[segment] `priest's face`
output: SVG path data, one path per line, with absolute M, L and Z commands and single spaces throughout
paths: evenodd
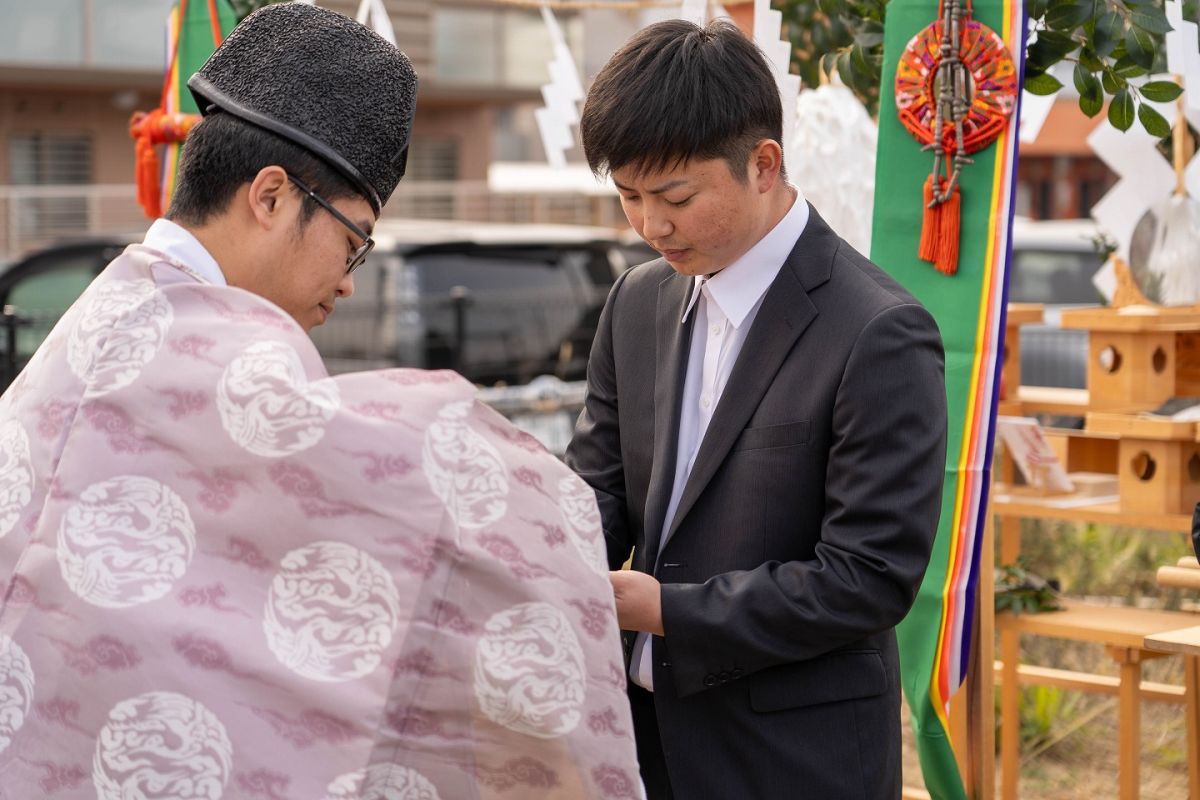
M 691 160 L 667 170 L 641 171 L 638 165 L 626 166 L 612 171 L 612 178 L 620 193 L 622 205 L 628 220 L 637 233 L 663 256 L 678 273 L 691 276 L 711 274 L 728 266 L 746 252 L 769 231 L 774 221 L 770 214 L 772 194 L 782 182 L 778 175 L 778 160 L 771 166 L 770 158 L 762 159 L 763 142 L 751 152 L 744 174 L 736 177 L 725 159 Z M 777 152 L 779 145 L 770 142 Z
M 280 278 L 270 289 L 269 298 L 286 311 L 307 331 L 324 323 L 333 312 L 338 299 L 350 297 L 354 291 L 353 277 L 348 271 L 351 259 L 364 243 L 361 233 L 371 234 L 375 217 L 371 207 L 365 199 L 355 196 L 328 202 L 359 231 L 355 232 L 326 208 L 319 208 L 306 220 L 301 219 L 298 203 L 296 225 L 281 253 L 281 262 L 274 274 Z

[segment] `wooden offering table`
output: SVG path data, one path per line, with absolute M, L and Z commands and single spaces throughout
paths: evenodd
M 1001 797 L 1010 800 L 1018 798 L 1020 684 L 1035 684 L 1118 696 L 1119 700 L 1119 762 L 1118 797 L 1122 800 L 1139 798 L 1141 744 L 1140 702 L 1144 700 L 1183 703 L 1188 721 L 1187 743 L 1191 797 L 1200 798 L 1200 689 L 1198 656 L 1161 649 L 1151 644 L 1163 635 L 1196 625 L 1200 618 L 1191 613 L 1088 604 L 1067 600 L 1064 610 L 1015 616 L 1010 613 L 996 613 L 995 623 L 1001 646 L 1000 661 L 995 664 L 997 681 L 1001 688 L 1000 721 L 1000 753 Z M 1019 518 L 1035 518 L 1100 522 L 1108 524 L 1173 532 L 1188 529 L 1191 517 L 1180 514 L 1123 512 L 1119 503 L 1071 504 L 1069 497 L 1039 499 L 1006 494 L 1008 487 L 998 483 L 993 489 L 993 511 L 999 518 L 1001 563 L 1012 563 L 1019 551 Z M 1119 669 L 1118 678 L 1020 663 L 1020 638 L 1023 634 L 1102 644 Z M 1184 655 L 1185 686 L 1143 682 L 1142 663 L 1176 653 Z
M 1002 415 L 1054 414 L 1086 418 L 1085 430 L 1042 430 L 1041 434 L 1077 491 L 1051 496 L 1037 479 L 1016 487 L 1012 455 L 1005 452 L 998 468 L 1000 480 L 992 486 L 991 510 L 997 519 L 998 565 L 1015 564 L 1020 553 L 1020 521 L 1024 518 L 1096 523 L 1177 534 L 1191 529 L 1193 508 L 1200 497 L 1200 427 L 1195 423 L 1149 414 L 1175 398 L 1200 396 L 1200 306 L 1182 309 L 1131 305 L 1119 308 L 1082 308 L 1062 312 L 1061 327 L 1087 330 L 1089 343 L 1086 390 L 1020 386 L 1013 380 L 1020 322 L 1034 322 L 1040 309 L 1010 307 Z M 1141 700 L 1183 703 L 1186 719 L 1190 798 L 1200 798 L 1200 614 L 1069 601 L 1063 610 L 1015 616 L 1008 612 L 994 615 L 1001 651 L 993 672 L 1000 686 L 1000 758 L 1001 798 L 1018 798 L 1020 684 L 1034 684 L 1115 695 L 1119 704 L 1119 798 L 1129 800 L 1139 797 Z M 1041 636 L 1102 645 L 1118 668 L 1118 676 L 1081 673 L 1049 666 L 1020 663 L 1020 636 Z M 1142 681 L 1142 663 L 1167 656 L 1183 658 L 1185 685 L 1179 686 Z M 1200 565 L 1193 562 L 1161 568 L 1159 581 L 1200 588 Z
M 1196 743 L 1200 738 L 1200 715 L 1197 711 L 1195 698 L 1200 691 L 1200 625 L 1150 634 L 1144 638 L 1144 647 L 1148 650 L 1182 655 L 1185 659 L 1185 689 L 1189 702 L 1185 703 L 1188 741 L 1189 779 L 1189 797 L 1200 798 L 1200 779 L 1197 775 L 1197 763 L 1198 757 Z M 1177 565 L 1160 567 L 1156 576 L 1157 582 L 1163 586 L 1200 589 L 1200 564 L 1194 556 L 1180 559 Z

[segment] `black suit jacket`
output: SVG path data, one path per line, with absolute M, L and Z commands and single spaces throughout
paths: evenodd
M 945 462 L 946 404 L 941 341 L 933 318 L 900 285 L 841 240 L 811 208 L 807 226 L 763 300 L 698 452 L 664 548 L 659 544 L 674 477 L 679 416 L 691 327 L 679 322 L 694 282 L 659 260 L 632 269 L 616 281 L 606 304 L 588 365 L 588 394 L 566 460 L 597 492 L 612 569 L 633 555 L 632 566 L 660 578 L 665 638 L 653 638 L 654 704 L 676 798 L 812 798 L 877 800 L 900 796 L 899 667 L 894 627 L 908 611 L 927 566 L 938 520 Z

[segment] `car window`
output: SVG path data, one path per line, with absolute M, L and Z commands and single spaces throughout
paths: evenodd
M 13 285 L 4 301 L 6 305 L 13 307 L 24 323 L 18 330 L 16 345 L 17 357 L 20 362 L 29 359 L 62 315 L 86 289 L 96 275 L 96 259 L 94 255 L 82 255 L 65 261 L 49 271 L 33 273 Z
M 433 367 L 449 366 L 454 362 L 459 323 L 465 327 L 461 369 L 476 380 L 515 374 L 522 379 L 554 370 L 563 342 L 571 338 L 598 302 L 602 302 L 603 288 L 598 296 L 587 274 L 591 253 L 585 248 L 536 247 L 532 248 L 481 248 L 468 252 L 431 252 L 411 254 L 406 259 L 416 274 L 422 316 L 425 321 L 426 364 Z M 462 320 L 458 315 L 450 291 L 463 286 L 468 292 Z
M 1091 281 L 1103 263 L 1099 254 L 1093 251 L 1076 251 L 1025 249 L 1014 249 L 1008 299 L 1013 302 L 1053 304 L 1091 304 L 1103 302 L 1103 298 Z
M 554 250 L 538 248 L 513 250 L 483 249 L 467 253 L 433 253 L 410 256 L 409 261 L 415 266 L 420 277 L 422 292 L 429 294 L 448 293 L 455 285 L 482 291 L 520 290 L 569 283 L 569 279 L 563 270 L 559 270 L 560 254 Z
M 48 272 L 33 274 L 17 283 L 8 294 L 5 302 L 23 312 L 61 314 L 79 297 L 95 277 L 94 257 L 76 264 L 68 264 Z

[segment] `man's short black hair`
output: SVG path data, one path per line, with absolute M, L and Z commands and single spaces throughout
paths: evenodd
M 202 225 L 226 210 L 241 186 L 252 181 L 263 168 L 276 165 L 306 183 L 317 194 L 331 201 L 351 196 L 359 196 L 347 180 L 318 158 L 292 142 L 224 113 L 215 113 L 204 118 L 190 131 L 182 151 L 176 187 L 166 217 L 184 225 Z M 300 219 L 302 224 L 308 222 L 320 206 L 305 194 Z
M 685 20 L 669 20 L 646 27 L 629 40 L 603 67 L 588 92 L 580 127 L 584 149 L 591 170 L 598 176 L 633 165 L 639 173 L 667 170 L 692 159 L 724 158 L 737 180 L 746 181 L 745 168 L 754 145 L 766 138 L 783 144 L 781 100 L 775 79 L 763 53 L 730 22 L 717 19 L 703 28 Z

